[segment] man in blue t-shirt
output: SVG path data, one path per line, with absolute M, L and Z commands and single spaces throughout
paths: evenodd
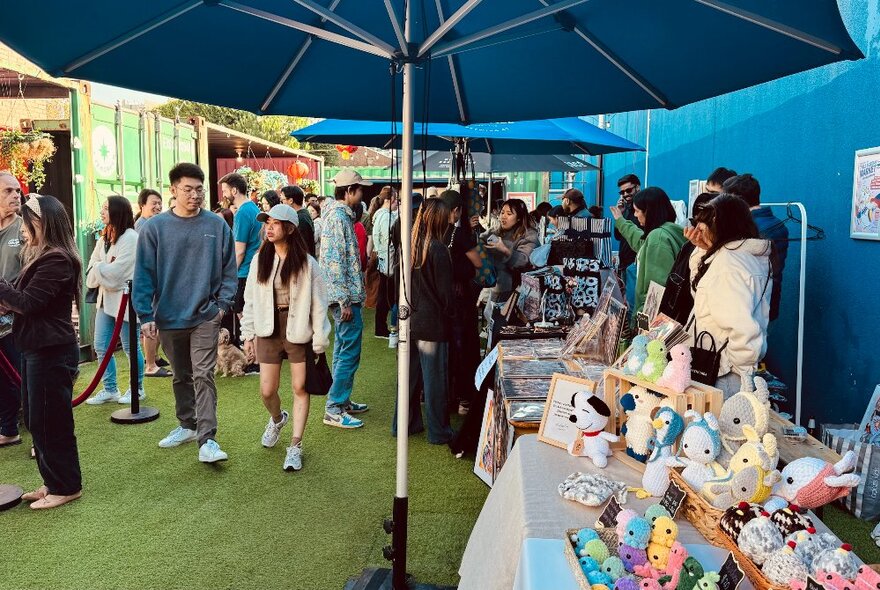
M 261 240 L 260 233 L 261 225 L 257 220 L 257 216 L 260 212 L 258 206 L 247 197 L 247 183 L 244 177 L 236 173 L 230 173 L 223 177 L 220 181 L 222 195 L 225 200 L 236 207 L 232 232 L 234 241 L 238 283 L 233 310 L 239 319 L 243 310 L 245 285 L 252 259 L 260 247 Z M 238 344 L 238 331 L 236 328 L 231 335 L 234 342 Z

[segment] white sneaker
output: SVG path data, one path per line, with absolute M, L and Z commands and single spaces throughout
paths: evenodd
M 298 471 L 302 469 L 302 450 L 301 443 L 292 447 L 287 447 L 286 453 L 286 457 L 283 464 L 284 471 Z
M 228 454 L 221 450 L 218 444 L 212 439 L 208 439 L 199 449 L 199 461 L 205 463 L 213 463 L 221 461 L 226 461 L 228 458 Z
M 396 349 L 398 346 L 399 341 L 399 337 L 397 333 L 395 332 L 390 334 L 388 347 L 391 349 Z
M 267 424 L 261 439 L 262 445 L 267 448 L 273 448 L 279 439 L 280 432 L 287 423 L 289 418 L 288 412 L 282 410 L 282 420 L 278 423 L 275 422 L 273 417 L 270 416 L 268 424 Z
M 178 426 L 159 442 L 159 448 L 169 448 L 176 447 L 184 443 L 197 440 L 197 432 L 193 430 L 188 429 Z
M 102 390 L 94 395 L 90 398 L 86 400 L 86 403 L 92 405 L 100 405 L 109 402 L 117 401 L 120 397 L 119 391 L 111 392 L 102 389 Z
M 130 387 L 122 396 L 118 398 L 117 403 L 122 404 L 131 404 L 131 392 Z M 145 399 L 146 395 L 142 388 L 139 392 L 139 400 L 142 401 Z

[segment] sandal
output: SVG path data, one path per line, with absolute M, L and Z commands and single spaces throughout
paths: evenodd
M 24 501 L 36 501 L 41 500 L 48 495 L 48 489 L 45 485 L 31 492 L 23 494 L 20 498 Z
M 159 367 L 155 372 L 151 373 L 144 372 L 144 377 L 171 377 L 172 373 L 163 367 Z
M 64 496 L 58 495 L 50 494 L 32 503 L 30 507 L 35 510 L 48 509 L 54 508 L 63 505 L 79 498 L 82 496 L 82 492 L 80 491 L 73 494 Z
M 17 445 L 22 443 L 21 435 L 10 436 L 0 435 L 0 448 L 12 446 Z

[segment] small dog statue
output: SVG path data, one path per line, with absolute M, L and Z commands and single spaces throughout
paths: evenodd
M 218 341 L 218 355 L 215 373 L 220 376 L 237 377 L 245 376 L 244 370 L 247 365 L 247 361 L 243 352 L 232 344 L 229 331 L 225 328 L 220 329 Z
M 568 419 L 579 429 L 576 436 L 568 448 L 571 455 L 589 457 L 597 467 L 604 468 L 607 464 L 608 458 L 612 453 L 609 443 L 619 440 L 618 436 L 604 431 L 610 416 L 610 410 L 603 400 L 588 392 L 581 391 L 574 394 L 571 401 L 574 410 Z

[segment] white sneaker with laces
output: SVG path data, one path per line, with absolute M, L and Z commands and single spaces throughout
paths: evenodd
M 221 450 L 218 444 L 212 439 L 208 439 L 199 449 L 199 461 L 205 463 L 213 463 L 221 461 L 226 461 L 228 458 L 228 454 Z
M 399 338 L 398 333 L 394 332 L 390 334 L 388 347 L 392 349 L 396 349 L 398 346 L 399 342 Z
M 118 398 L 117 403 L 122 404 L 131 404 L 131 392 L 130 387 L 122 396 Z M 146 395 L 143 389 L 139 389 L 139 400 L 142 401 L 145 399 Z
M 120 397 L 119 391 L 111 392 L 103 389 L 85 401 L 90 405 L 100 405 L 109 402 L 117 401 Z
M 285 411 L 282 411 L 282 418 L 281 422 L 276 423 L 271 415 L 267 424 L 261 439 L 262 446 L 269 448 L 274 447 L 278 441 L 281 430 L 287 424 L 289 417 L 289 413 Z
M 197 432 L 193 430 L 188 429 L 178 426 L 159 442 L 159 448 L 169 448 L 176 447 L 184 443 L 197 440 Z
M 291 447 L 287 447 L 285 460 L 283 466 L 284 471 L 298 471 L 302 469 L 302 448 L 301 443 Z

